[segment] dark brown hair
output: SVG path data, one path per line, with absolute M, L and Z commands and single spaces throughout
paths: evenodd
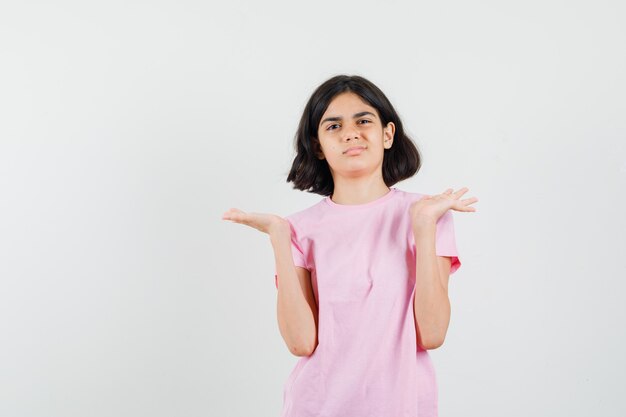
M 419 151 L 413 142 L 405 133 L 401 120 L 392 105 L 382 91 L 370 81 L 358 75 L 337 75 L 324 82 L 313 92 L 304 109 L 294 140 L 296 154 L 286 181 L 293 182 L 293 188 L 326 196 L 332 195 L 334 188 L 334 182 L 326 159 L 318 159 L 316 155 L 321 150 L 318 138 L 318 128 L 321 118 L 334 97 L 345 92 L 353 92 L 378 111 L 379 116 L 384 127 L 391 121 L 395 126 L 394 140 L 391 148 L 384 150 L 382 169 L 383 179 L 386 185 L 390 187 L 398 182 L 411 177 L 418 172 L 421 165 L 421 159 Z

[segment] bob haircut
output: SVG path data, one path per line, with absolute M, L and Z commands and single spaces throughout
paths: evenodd
M 393 122 L 395 126 L 394 140 L 390 149 L 385 149 L 383 158 L 382 173 L 385 184 L 390 187 L 398 182 L 411 177 L 419 171 L 421 164 L 421 159 L 419 151 L 411 139 L 405 134 L 401 120 L 389 100 L 379 88 L 367 79 L 356 75 L 337 75 L 324 82 L 313 92 L 304 109 L 294 140 L 296 154 L 286 181 L 293 182 L 293 188 L 326 196 L 332 195 L 334 188 L 334 183 L 327 159 L 320 159 L 316 156 L 322 152 L 318 137 L 318 129 L 322 116 L 335 96 L 345 92 L 352 92 L 360 96 L 363 100 L 376 109 L 383 125 Z

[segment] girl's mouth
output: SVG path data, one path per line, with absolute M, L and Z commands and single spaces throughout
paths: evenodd
M 358 146 L 356 147 L 352 147 L 343 152 L 345 153 L 343 154 L 350 155 L 358 155 L 367 148 L 363 147 L 364 146 Z

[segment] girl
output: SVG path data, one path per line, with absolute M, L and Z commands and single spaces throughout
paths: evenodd
M 223 219 L 251 226 L 269 235 L 275 253 L 278 323 L 281 335 L 292 353 L 301 357 L 285 382 L 282 417 L 437 417 L 437 390 L 435 373 L 427 350 L 442 346 L 450 319 L 447 279 L 461 265 L 456 247 L 451 210 L 473 213 L 477 198 L 460 199 L 469 189 L 447 190 L 435 196 L 404 191 L 391 186 L 416 174 L 421 164 L 420 153 L 405 132 L 396 111 L 381 90 L 363 77 L 340 75 L 327 80 L 314 91 L 305 108 L 296 135 L 296 155 L 287 179 L 297 189 L 319 194 L 325 197 L 311 207 L 282 218 L 273 214 L 249 213 L 233 208 L 224 213 Z

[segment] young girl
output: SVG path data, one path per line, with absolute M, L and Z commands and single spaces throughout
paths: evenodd
M 451 210 L 473 213 L 477 198 L 460 199 L 469 189 L 451 190 L 432 196 L 400 190 L 392 185 L 414 175 L 421 166 L 420 154 L 410 138 L 406 136 L 400 118 L 382 91 L 364 77 L 340 75 L 327 80 L 314 91 L 305 108 L 296 135 L 297 154 L 287 179 L 295 188 L 325 196 L 319 202 L 306 209 L 282 218 L 273 214 L 247 213 L 233 207 L 223 215 L 223 219 L 247 225 L 269 234 L 275 255 L 278 323 L 281 335 L 292 353 L 301 357 L 284 385 L 282 417 L 432 417 L 438 414 L 436 376 L 427 350 L 442 346 L 447 330 L 451 311 L 448 296 L 448 278 L 461 265 L 456 247 Z

